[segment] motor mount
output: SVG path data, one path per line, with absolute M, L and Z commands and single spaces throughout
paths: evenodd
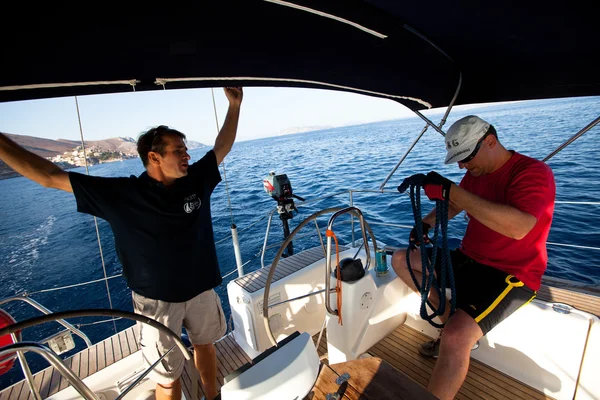
M 263 185 L 265 192 L 277 202 L 277 210 L 283 225 L 284 233 L 284 240 L 288 237 L 290 233 L 288 220 L 293 218 L 293 211 L 297 211 L 294 201 L 294 197 L 304 202 L 304 199 L 294 194 L 291 183 L 286 174 L 277 174 L 273 171 L 271 171 L 268 176 L 263 179 Z M 293 244 L 291 241 L 287 248 L 287 253 L 283 256 L 285 257 L 293 255 Z

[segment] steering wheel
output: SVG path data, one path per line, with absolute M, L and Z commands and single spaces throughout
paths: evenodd
M 338 212 L 346 209 L 339 207 L 334 207 L 321 210 L 314 213 L 303 220 L 289 235 L 284 241 L 280 247 L 271 265 L 264 289 L 263 308 L 263 317 L 266 330 L 273 345 L 278 346 L 269 323 L 269 305 L 268 303 L 270 287 L 274 275 L 279 261 L 284 251 L 295 236 L 304 226 L 318 217 L 324 214 Z M 367 230 L 376 247 L 376 242 L 375 237 L 368 223 L 364 221 Z M 305 297 L 311 293 L 288 300 L 291 301 Z M 327 271 L 328 275 L 331 271 Z M 327 292 L 325 295 L 329 295 Z
M 134 320 L 151 326 L 166 334 L 174 340 L 175 344 L 182 352 L 186 360 L 190 361 L 192 359 L 182 339 L 175 333 L 164 325 L 148 317 L 131 312 L 119 310 L 105 309 L 80 309 L 82 310 L 63 311 L 32 318 L 16 323 L 0 329 L 0 337 L 21 331 L 26 328 L 32 327 L 47 322 L 69 318 L 80 317 L 100 316 L 119 317 Z M 18 342 L 13 344 L 0 348 L 0 357 L 11 354 L 17 351 L 32 351 L 44 355 L 49 362 L 61 372 L 66 373 L 65 377 L 74 388 L 86 399 L 99 399 L 71 370 L 66 367 L 58 356 L 44 345 L 36 342 Z M 134 388 L 139 381 L 139 379 L 123 391 L 119 398 L 121 398 L 127 393 Z M 158 361 L 145 370 L 142 374 L 140 378 L 146 376 L 158 363 Z

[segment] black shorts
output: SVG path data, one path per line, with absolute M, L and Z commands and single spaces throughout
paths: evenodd
M 462 310 L 471 316 L 479 325 L 484 335 L 519 308 L 533 300 L 536 296 L 537 292 L 527 287 L 515 277 L 496 268 L 481 264 L 467 256 L 457 249 L 450 251 L 455 283 L 456 308 Z M 441 250 L 440 248 L 436 258 L 435 268 L 439 284 L 441 268 Z M 428 247 L 428 253 L 431 260 L 432 249 Z

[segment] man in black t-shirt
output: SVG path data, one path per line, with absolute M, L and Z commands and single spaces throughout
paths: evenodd
M 194 347 L 195 364 L 201 376 L 207 400 L 215 398 L 218 393 L 216 374 L 216 351 L 213 343 L 225 334 L 226 326 L 219 297 L 213 289 L 222 282 L 216 255 L 210 209 L 210 196 L 221 179 L 218 166 L 231 149 L 235 139 L 243 93 L 242 88 L 229 87 L 224 89 L 229 102 L 227 116 L 212 149 L 200 160 L 190 165 L 184 134 L 165 126 L 156 127 L 141 135 L 136 146 L 146 170 L 139 177 L 119 178 L 97 177 L 64 171 L 52 163 L 24 149 L 0 133 L 0 158 L 17 172 L 41 185 L 74 193 L 78 211 L 105 219 L 113 230 L 116 250 L 123 267 L 123 273 L 132 292 L 135 311 L 159 321 L 178 334 L 184 325 Z M 180 377 L 184 364 L 183 355 L 176 349 L 168 354 L 151 373 L 150 377 L 157 383 L 156 399 L 181 399 Z M 154 328 L 140 324 L 140 342 L 144 359 L 149 366 L 173 346 L 172 341 Z

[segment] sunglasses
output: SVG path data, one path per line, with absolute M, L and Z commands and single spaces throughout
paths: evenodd
M 462 164 L 465 164 L 473 160 L 476 156 L 478 152 L 479 151 L 483 141 L 487 136 L 487 134 L 486 134 L 478 141 L 474 149 L 469 156 L 459 161 L 458 162 Z
M 150 143 L 151 143 L 151 150 L 149 151 L 156 151 L 155 147 L 157 143 L 157 139 L 161 137 L 165 134 L 169 132 L 170 128 L 169 127 L 164 125 L 160 125 L 149 132 L 149 135 L 152 139 Z

